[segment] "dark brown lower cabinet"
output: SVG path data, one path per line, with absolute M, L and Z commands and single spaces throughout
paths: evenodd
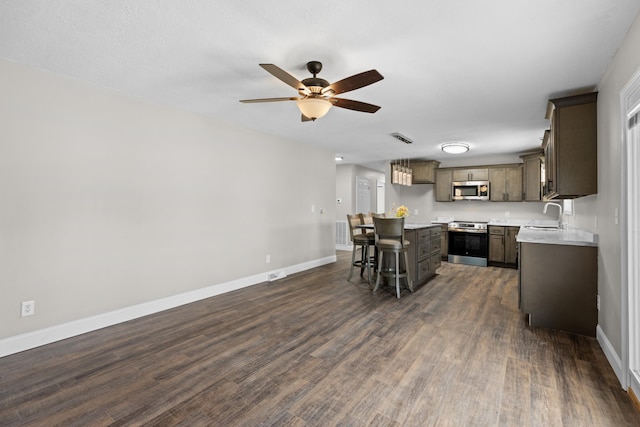
M 414 289 L 418 286 L 425 283 L 436 274 L 436 270 L 441 264 L 441 225 L 434 225 L 415 229 L 405 229 L 405 238 L 411 242 L 409 248 L 408 254 L 409 262 L 409 274 L 413 282 Z
M 516 238 L 520 227 L 493 226 L 489 226 L 489 248 L 488 263 L 491 265 L 506 266 L 516 268 L 518 261 L 518 245 Z
M 587 336 L 595 336 L 598 317 L 596 302 L 597 298 L 597 282 L 598 270 L 597 247 L 530 243 L 521 242 L 519 247 L 520 251 L 519 280 L 520 304 L 521 311 L 529 315 L 529 325 L 559 330 Z

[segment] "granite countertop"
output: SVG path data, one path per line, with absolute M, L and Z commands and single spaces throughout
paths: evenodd
M 437 217 L 436 219 L 431 221 L 431 223 L 436 224 L 447 224 L 451 222 L 454 222 L 454 217 Z
M 409 230 L 416 229 L 426 228 L 433 227 L 439 227 L 439 225 L 433 224 L 410 223 L 408 223 L 404 222 L 406 223 L 405 224 L 404 228 Z
M 560 245 L 583 246 L 598 246 L 598 235 L 578 229 L 532 229 L 522 225 L 515 240 L 520 243 L 527 243 L 550 244 Z
M 491 219 L 488 223 L 489 226 L 514 226 L 518 227 L 527 226 L 552 227 L 558 227 L 559 223 L 558 221 L 550 220 L 541 220 L 519 219 L 503 218 L 505 219 Z

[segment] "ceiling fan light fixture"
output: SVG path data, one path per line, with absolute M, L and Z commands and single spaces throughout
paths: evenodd
M 302 114 L 306 117 L 312 120 L 318 119 L 326 115 L 332 105 L 332 103 L 325 99 L 312 97 L 307 97 L 297 101 L 297 105 Z
M 465 143 L 459 142 L 453 142 L 449 143 L 445 143 L 441 145 L 441 148 L 443 152 L 451 154 L 460 154 L 465 153 L 470 150 L 469 149 L 469 145 Z

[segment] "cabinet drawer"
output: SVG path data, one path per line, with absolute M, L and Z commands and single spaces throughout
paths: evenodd
M 430 229 L 431 231 L 431 237 L 432 239 L 436 238 L 440 238 L 442 228 L 440 227 L 435 227 Z
M 428 229 L 421 229 L 417 231 L 417 237 L 419 242 L 421 242 L 424 240 L 429 240 L 430 238 L 430 233 Z
M 432 257 L 430 261 L 430 271 L 434 273 L 435 273 L 436 269 L 441 266 L 441 258 L 439 257 Z
M 431 243 L 431 251 L 432 253 L 436 252 L 440 252 L 441 250 L 442 243 L 441 239 L 438 238 L 437 240 L 432 240 Z
M 499 226 L 493 226 L 489 227 L 489 234 L 496 235 L 504 235 L 505 233 L 505 227 Z
M 430 255 L 431 251 L 431 246 L 429 241 L 428 240 L 426 241 L 422 241 L 419 243 L 417 252 L 418 260 L 424 259 L 426 257 Z
M 418 271 L 417 273 L 418 279 L 416 280 L 421 281 L 427 277 L 428 277 L 429 273 L 430 273 L 431 261 L 430 259 L 426 259 L 424 260 L 419 262 L 418 265 Z

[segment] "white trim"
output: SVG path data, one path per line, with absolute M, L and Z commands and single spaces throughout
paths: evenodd
M 640 100 L 640 69 L 638 69 L 623 87 L 620 92 L 621 145 L 620 150 L 621 161 L 620 176 L 621 187 L 619 211 L 621 215 L 620 221 L 621 279 L 621 323 L 622 357 L 621 364 L 622 374 L 620 378 L 622 386 L 625 390 L 630 386 L 630 382 L 637 383 L 632 370 L 637 368 L 631 358 L 638 359 L 638 345 L 636 337 L 640 333 L 637 320 L 634 320 L 634 314 L 637 307 L 638 296 L 629 281 L 629 275 L 634 273 L 630 271 L 634 266 L 635 262 L 628 262 L 632 253 L 638 253 L 638 247 L 630 248 L 634 239 L 629 239 L 630 213 L 631 207 L 627 198 L 630 191 L 629 181 L 634 169 L 637 165 L 632 165 L 632 160 L 629 151 L 627 124 L 629 113 L 634 112 Z
M 596 336 L 597 340 L 605 355 L 609 363 L 613 369 L 617 377 L 621 384 L 623 383 L 624 370 L 622 365 L 622 361 L 611 343 L 608 339 L 604 332 L 598 324 L 596 330 Z
M 2 357 L 93 331 L 166 310 L 239 289 L 266 282 L 268 278 L 268 272 L 235 280 L 156 300 L 69 322 L 11 337 L 0 340 L 0 357 Z M 336 261 L 336 255 L 323 258 L 287 267 L 278 271 L 284 270 L 289 275 L 331 263 Z
M 629 387 L 628 388 L 632 389 L 635 395 L 638 396 L 640 395 L 640 382 L 636 376 L 634 375 L 630 375 Z

